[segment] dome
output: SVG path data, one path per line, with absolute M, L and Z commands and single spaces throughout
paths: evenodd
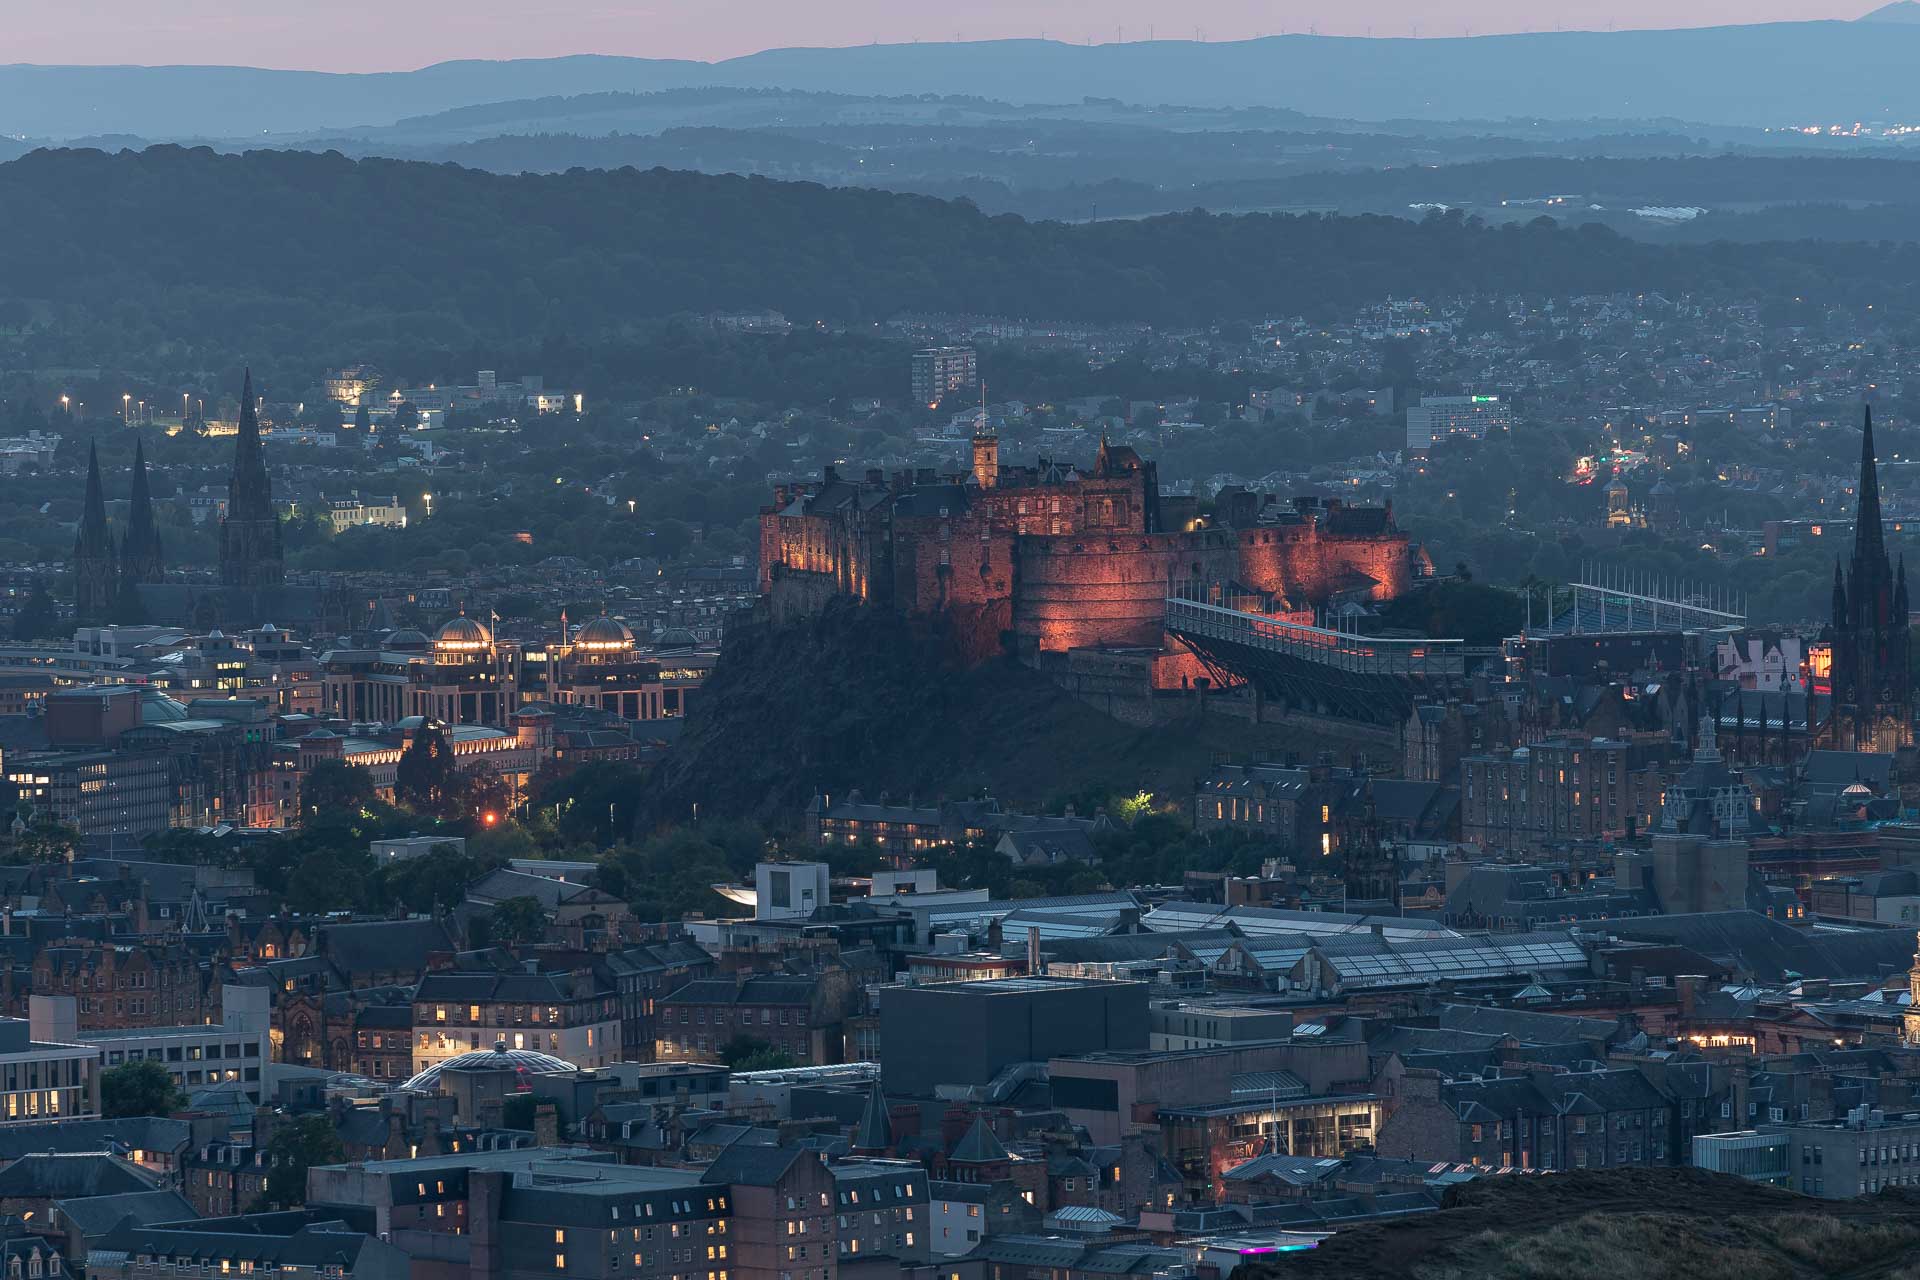
M 692 648 L 698 643 L 691 631 L 679 628 L 668 628 L 657 633 L 654 638 L 656 648 L 667 649 Z
M 462 1054 L 424 1069 L 398 1087 L 402 1089 L 419 1092 L 437 1092 L 442 1072 L 450 1068 L 470 1070 L 483 1069 L 512 1069 L 516 1074 L 516 1091 L 525 1092 L 531 1089 L 529 1077 L 539 1074 L 574 1071 L 578 1069 L 574 1064 L 548 1054 L 530 1050 L 507 1049 L 502 1039 L 491 1050 L 477 1050 Z
M 442 652 L 473 652 L 488 648 L 492 640 L 486 627 L 463 613 L 442 626 L 435 637 L 434 648 Z
M 423 632 L 409 628 L 392 631 L 382 643 L 382 648 L 389 651 L 406 652 L 423 651 L 430 647 L 431 642 Z
M 627 626 L 606 614 L 602 614 L 581 627 L 575 638 L 576 649 L 594 653 L 619 652 L 634 648 L 634 636 Z
M 185 705 L 157 688 L 147 687 L 141 691 L 141 723 L 156 723 L 180 721 L 190 718 L 188 710 Z

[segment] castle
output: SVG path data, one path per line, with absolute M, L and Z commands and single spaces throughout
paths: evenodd
M 1431 571 L 1431 563 L 1393 523 L 1391 510 L 1303 498 L 1284 508 L 1247 492 L 1224 491 L 1209 517 L 1190 502 L 1162 496 L 1154 463 L 1104 441 L 1088 469 L 1045 458 L 1030 468 L 1002 464 L 994 435 L 975 436 L 971 471 L 958 474 L 868 472 L 857 482 L 828 469 L 818 484 L 782 486 L 761 514 L 761 586 L 774 620 L 809 616 L 834 599 L 845 598 L 950 622 L 965 654 L 979 660 L 1009 648 L 1025 655 L 1098 647 L 1163 647 L 1164 601 L 1179 591 L 1228 595 L 1259 612 L 1302 618 L 1336 599 L 1390 600 Z
M 272 620 L 308 632 L 343 623 L 347 609 L 340 590 L 286 585 L 280 518 L 273 503 L 250 372 L 245 375 L 227 507 L 221 522 L 218 585 L 168 580 L 149 484 L 143 443 L 137 441 L 127 531 L 117 542 L 109 525 L 96 449 L 90 448 L 85 500 L 72 558 L 75 620 L 82 624 L 163 624 L 210 628 L 249 628 Z
M 1827 637 L 1830 644 L 1831 709 L 1826 737 L 1834 749 L 1888 753 L 1913 744 L 1909 609 L 1904 555 L 1896 570 L 1885 549 L 1870 407 L 1865 416 L 1853 549 L 1848 572 L 1836 563 L 1831 625 Z

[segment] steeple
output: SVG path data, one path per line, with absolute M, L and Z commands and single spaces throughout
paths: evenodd
M 1885 562 L 1885 552 L 1870 405 L 1864 409 L 1862 451 L 1856 497 L 1856 526 L 1854 542 L 1854 562 L 1856 573 L 1863 562 Z
M 851 1150 L 864 1154 L 884 1154 L 892 1149 L 891 1122 L 880 1086 L 876 1082 L 870 1091 L 861 1120 L 855 1132 Z
M 131 490 L 130 514 L 121 552 L 122 590 L 136 585 L 158 583 L 164 579 L 162 544 L 154 516 L 143 441 L 137 439 Z
M 1829 719 L 1828 742 L 1839 749 L 1889 752 L 1912 742 L 1912 683 L 1909 671 L 1908 597 L 1903 560 L 1897 573 L 1886 552 L 1870 407 L 1864 411 L 1862 447 L 1856 503 L 1856 524 L 1851 559 L 1844 576 L 1836 566 L 1833 622 L 1829 631 L 1833 712 Z
M 249 369 L 244 380 L 227 510 L 221 526 L 220 568 L 222 585 L 253 588 L 278 588 L 285 580 L 280 524 L 272 502 L 270 482 L 265 462 Z
M 107 520 L 96 446 L 90 443 L 87 475 L 82 514 L 73 553 L 75 619 L 83 624 L 105 622 L 113 608 L 117 592 L 117 570 L 114 544 Z

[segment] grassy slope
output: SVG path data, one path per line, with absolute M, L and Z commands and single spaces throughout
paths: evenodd
M 1235 1280 L 1279 1280 L 1283 1277 L 1404 1278 L 1415 1280 L 1700 1280 L 1704 1277 L 1737 1276 L 1744 1280 L 1807 1280 L 1840 1275 L 1868 1280 L 1920 1280 L 1920 1194 L 1897 1191 L 1846 1202 L 1823 1201 L 1733 1178 L 1689 1169 L 1645 1169 L 1492 1179 L 1458 1189 L 1443 1212 L 1342 1231 L 1311 1254 L 1239 1271 Z

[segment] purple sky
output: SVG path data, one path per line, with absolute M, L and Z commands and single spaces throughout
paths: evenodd
M 1546 7 L 1530 0 L 1467 0 L 1439 15 L 1423 0 L 1311 0 L 1303 6 L 1248 0 L 1102 0 L 968 0 L 959 6 L 923 0 L 163 0 L 63 0 L 21 4 L 8 14 L 0 60 L 43 63 L 216 63 L 354 71 L 407 69 L 451 58 L 535 57 L 581 52 L 715 59 L 772 47 L 1046 35 L 1075 42 L 1146 38 L 1151 24 L 1161 38 L 1232 39 L 1315 27 L 1332 34 L 1424 35 L 1580 28 L 1688 26 L 1855 16 L 1875 0 L 1688 0 L 1680 4 L 1641 0 L 1560 0 Z

